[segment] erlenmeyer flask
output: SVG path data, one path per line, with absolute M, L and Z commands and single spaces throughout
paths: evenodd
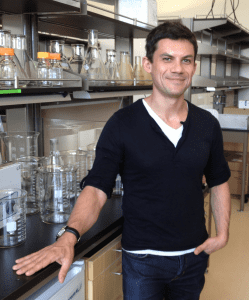
M 120 84 L 123 85 L 133 85 L 134 76 L 132 67 L 130 63 L 129 52 L 125 51 L 121 51 L 120 54 L 120 65 L 119 69 L 120 77 Z
M 71 67 L 72 71 L 78 74 L 80 74 L 82 70 L 83 63 L 84 57 L 84 45 L 82 44 L 72 44 L 71 47 L 72 45 L 73 54 L 69 61 L 69 63 Z
M 13 34 L 15 35 L 11 35 L 11 40 L 12 48 L 14 49 L 15 53 L 16 56 L 23 70 L 27 76 L 28 78 L 33 79 L 37 78 L 37 66 L 28 53 L 27 50 L 26 36 L 25 35 Z M 31 81 L 30 80 L 29 85 L 35 85 L 38 83 L 35 81 Z
M 100 54 L 100 52 L 98 48 L 98 31 L 96 30 L 89 30 L 88 33 L 88 44 L 86 53 L 83 64 L 83 70 L 84 74 L 86 74 L 90 82 L 90 85 L 106 85 L 107 83 L 107 79 L 106 70 Z
M 67 70 L 71 70 L 71 68 L 69 62 L 67 58 L 64 54 L 64 46 L 65 42 L 62 40 L 51 40 L 50 43 L 50 52 L 53 53 L 57 53 L 61 54 L 61 62 L 62 68 Z
M 144 85 L 145 83 L 145 81 L 143 69 L 141 62 L 141 57 L 139 56 L 135 56 L 135 60 L 134 75 L 134 85 Z
M 117 84 L 117 80 L 120 80 L 120 78 L 118 66 L 116 59 L 116 51 L 113 49 L 106 49 L 106 62 L 105 64 L 107 72 L 107 77 L 110 82 L 108 82 L 112 85 L 116 85 Z

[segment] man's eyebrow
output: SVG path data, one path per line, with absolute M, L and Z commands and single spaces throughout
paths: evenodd
M 170 57 L 174 57 L 175 56 L 168 53 L 164 53 L 160 55 L 161 57 L 166 56 Z M 188 54 L 190 55 L 183 56 L 183 58 L 194 58 L 194 55 Z

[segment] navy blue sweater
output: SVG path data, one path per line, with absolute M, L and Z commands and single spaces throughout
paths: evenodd
M 176 148 L 166 136 L 158 125 L 148 113 L 141 100 L 139 100 L 133 104 L 116 112 L 108 121 L 101 134 L 96 151 L 96 158 L 92 170 L 81 185 L 85 186 L 89 185 L 103 190 L 110 197 L 117 173 L 121 175 L 124 191 L 123 201 L 122 205 L 124 220 L 122 239 L 122 246 L 127 250 L 136 250 L 149 249 L 165 251 L 177 251 L 190 249 L 196 247 L 205 241 L 208 237 L 205 225 L 204 210 L 204 201 L 202 189 L 202 176 L 205 174 L 209 188 L 227 182 L 230 176 L 230 171 L 224 156 L 222 134 L 219 123 L 210 113 L 188 102 L 189 112 L 183 130 L 182 136 L 178 143 Z

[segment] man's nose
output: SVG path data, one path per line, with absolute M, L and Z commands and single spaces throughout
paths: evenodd
M 174 60 L 173 64 L 172 65 L 171 72 L 178 73 L 182 73 L 183 71 L 182 61 L 178 60 Z

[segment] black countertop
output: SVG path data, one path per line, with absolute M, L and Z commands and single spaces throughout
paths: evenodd
M 55 237 L 58 232 L 65 223 L 61 224 L 47 224 L 42 222 L 38 215 L 33 215 L 27 216 L 27 236 L 26 240 L 23 244 L 16 247 L 8 248 L 0 248 L 0 260 L 1 264 L 0 271 L 0 299 L 9 300 L 17 299 L 23 295 L 28 291 L 38 289 L 38 284 L 42 283 L 44 284 L 49 280 L 57 275 L 61 266 L 54 262 L 42 270 L 29 277 L 22 275 L 17 275 L 12 269 L 16 259 L 37 251 L 51 244 L 55 241 Z M 122 211 L 121 207 L 122 201 L 121 197 L 108 199 L 101 212 L 97 222 L 95 224 L 89 231 L 82 236 L 80 242 L 75 247 L 75 260 L 80 258 L 92 249 L 100 244 L 108 237 L 122 233 Z

